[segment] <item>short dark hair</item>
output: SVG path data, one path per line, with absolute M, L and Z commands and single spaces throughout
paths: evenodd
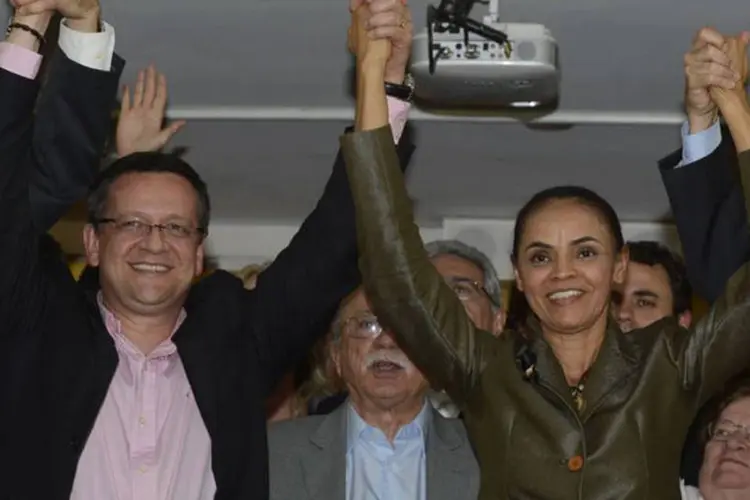
M 207 186 L 195 169 L 176 155 L 157 152 L 139 152 L 120 158 L 108 167 L 102 170 L 92 188 L 88 197 L 88 222 L 95 226 L 104 217 L 111 186 L 118 179 L 124 175 L 134 173 L 170 173 L 181 177 L 188 181 L 195 190 L 198 200 L 197 212 L 198 216 L 198 226 L 207 234 L 211 209 Z
M 635 241 L 627 243 L 630 261 L 649 266 L 662 266 L 667 273 L 673 298 L 673 315 L 679 315 L 692 309 L 691 304 L 693 292 L 687 276 L 687 271 L 683 260 L 675 253 L 665 246 L 655 241 Z
M 601 196 L 589 189 L 579 186 L 556 186 L 538 192 L 525 204 L 517 214 L 514 228 L 513 243 L 511 258 L 514 265 L 518 262 L 519 247 L 522 236 L 529 218 L 550 202 L 556 200 L 573 200 L 594 209 L 601 217 L 607 226 L 615 242 L 615 251 L 619 252 L 624 247 L 624 240 L 619 219 L 613 207 Z

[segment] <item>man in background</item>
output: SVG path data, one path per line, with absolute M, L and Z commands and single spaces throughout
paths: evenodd
M 662 244 L 652 241 L 637 241 L 628 243 L 630 258 L 625 282 L 612 296 L 612 311 L 623 332 L 627 333 L 633 330 L 645 327 L 668 316 L 674 316 L 682 326 L 688 328 L 692 321 L 691 303 L 692 299 L 692 288 L 688 280 L 685 266 L 681 258 Z

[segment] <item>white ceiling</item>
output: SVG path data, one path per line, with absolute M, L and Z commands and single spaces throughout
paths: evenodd
M 192 118 L 217 106 L 230 107 L 246 118 L 263 109 L 282 107 L 288 117 L 316 108 L 338 116 L 351 105 L 347 82 L 349 63 L 344 41 L 348 19 L 347 0 L 138 0 L 126 1 L 103 0 L 105 19 L 117 28 L 117 51 L 129 60 L 124 81 L 131 81 L 136 70 L 153 61 L 166 73 L 170 81 L 172 112 Z M 536 190 L 558 183 L 576 183 L 592 187 L 611 200 L 625 221 L 650 221 L 667 217 L 668 207 L 655 162 L 678 145 L 678 125 L 590 125 L 554 130 L 536 130 L 517 123 L 473 123 L 425 120 L 416 122 L 418 148 L 409 182 L 424 222 L 447 216 L 512 217 L 522 202 Z M 687 0 L 501 0 L 502 20 L 540 22 L 549 27 L 560 45 L 563 74 L 561 111 L 596 117 L 605 111 L 634 113 L 637 121 L 649 112 L 676 121 L 682 93 L 682 56 L 697 28 L 707 23 L 730 32 L 742 29 L 747 9 L 743 0 L 721 0 L 711 3 Z M 329 171 L 344 120 L 217 120 L 193 119 L 174 144 L 189 147 L 188 158 L 207 179 L 215 203 L 215 218 L 290 222 L 300 220 L 314 204 Z M 424 25 L 426 0 L 410 0 L 417 26 Z

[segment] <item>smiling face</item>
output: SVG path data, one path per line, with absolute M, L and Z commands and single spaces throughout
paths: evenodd
M 103 294 L 108 306 L 123 313 L 139 315 L 154 315 L 182 306 L 193 279 L 202 272 L 204 251 L 202 239 L 197 233 L 181 238 L 155 228 L 145 235 L 132 228 L 152 224 L 162 224 L 194 229 L 198 227 L 198 197 L 190 182 L 178 175 L 169 173 L 128 173 L 115 180 L 110 187 L 104 217 L 117 222 L 101 224 L 96 231 L 90 224 L 84 231 L 84 241 L 89 265 L 98 266 Z
M 705 448 L 703 462 L 699 478 L 699 485 L 701 492 L 706 499 L 719 498 L 750 498 L 750 431 L 750 396 L 737 400 L 726 407 L 712 427 L 711 437 Z
M 616 243 L 613 234 L 599 213 L 593 208 L 574 199 L 553 199 L 546 203 L 528 217 L 520 241 L 515 270 L 517 287 L 524 293 L 531 308 L 539 318 L 544 330 L 551 333 L 574 334 L 606 323 L 613 283 L 623 283 L 627 266 L 627 255 L 616 251 Z

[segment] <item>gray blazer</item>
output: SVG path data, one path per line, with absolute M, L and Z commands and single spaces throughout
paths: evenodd
M 329 415 L 305 417 L 277 423 L 270 426 L 268 434 L 270 485 L 270 500 L 345 500 L 346 478 L 346 438 L 347 406 L 346 402 Z M 446 419 L 434 410 L 427 432 L 426 458 L 427 468 L 427 500 L 477 500 L 480 478 L 479 469 L 462 422 L 455 419 Z

